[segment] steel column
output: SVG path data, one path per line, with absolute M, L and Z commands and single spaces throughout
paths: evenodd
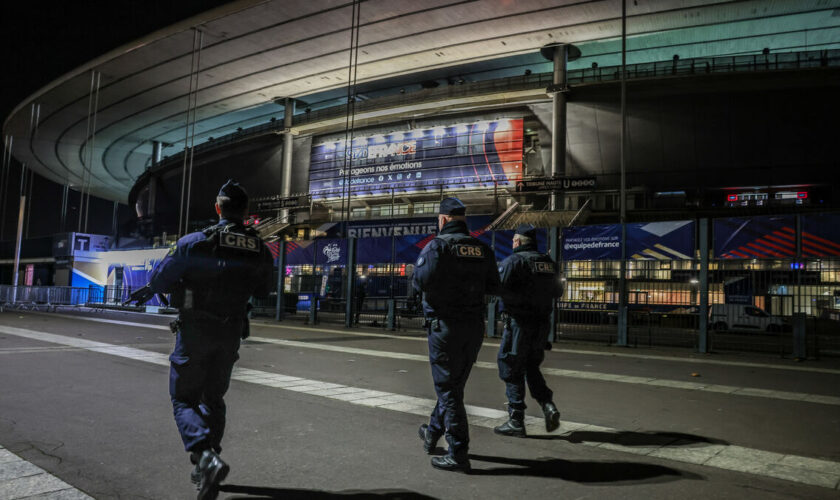
M 558 267 L 561 266 L 560 257 L 560 228 L 556 227 L 551 227 L 549 230 L 548 240 L 549 248 L 549 255 Z M 556 333 L 558 318 L 557 301 L 556 298 L 553 302 L 552 311 L 550 317 L 550 325 L 548 340 L 550 342 L 556 341 Z
M 18 223 L 15 250 L 13 276 L 12 287 L 13 285 L 13 295 L 12 302 L 15 302 L 19 276 L 20 255 L 22 240 L 24 217 L 26 202 L 26 196 L 21 194 L 20 201 Z
M 285 313 L 284 293 L 286 258 L 286 247 L 287 243 L 285 240 L 281 240 L 279 245 L 278 266 L 277 296 L 275 318 L 276 321 L 283 321 Z
M 350 328 L 353 323 L 353 310 L 355 291 L 356 252 L 356 238 L 347 238 L 347 258 L 346 269 L 347 279 L 346 286 L 345 323 L 345 327 Z
M 709 270 L 709 218 L 701 218 L 699 221 L 699 248 L 700 258 L 699 281 L 698 337 L 698 353 L 709 353 L 708 332 L 708 314 L 709 306 L 708 302 L 709 288 L 708 280 Z
M 620 274 L 619 279 L 619 291 L 617 337 L 616 345 L 621 346 L 628 346 L 628 311 L 627 300 L 626 265 L 627 261 L 626 248 L 626 225 L 621 223 L 621 259 L 619 269 Z
M 552 177 L 564 176 L 566 172 L 566 71 L 568 45 L 560 44 L 554 48 L 553 61 L 553 84 L 562 87 L 552 94 L 552 130 L 551 169 Z M 561 195 L 553 191 L 551 198 L 551 210 L 562 209 Z
M 284 138 L 282 160 L 281 189 L 281 195 L 285 198 L 289 197 L 291 193 L 291 183 L 293 150 L 293 136 L 291 131 L 293 122 L 293 117 L 295 110 L 295 101 L 291 98 L 287 97 L 285 100 L 284 125 Z M 288 223 L 290 210 L 286 209 L 282 209 L 282 220 Z

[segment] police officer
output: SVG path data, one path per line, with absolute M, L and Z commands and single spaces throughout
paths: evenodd
M 135 292 L 130 299 L 142 303 L 156 293 L 172 293 L 172 305 L 179 308 L 179 319 L 172 325 L 177 334 L 175 347 L 170 357 L 170 376 L 169 389 L 176 423 L 185 448 L 195 466 L 190 477 L 199 489 L 198 499 L 217 498 L 219 484 L 227 475 L 229 467 L 219 456 L 225 425 L 226 406 L 223 397 L 228 389 L 233 366 L 239 355 L 240 340 L 248 335 L 248 301 L 251 296 L 265 297 L 273 287 L 271 253 L 254 230 L 243 225 L 249 199 L 244 189 L 232 179 L 221 187 L 216 200 L 215 209 L 220 218 L 219 223 L 204 230 L 184 236 L 155 269 L 144 292 Z
M 531 394 L 539 403 L 544 413 L 546 429 L 549 433 L 559 427 L 560 413 L 552 400 L 553 395 L 539 369 L 544 357 L 544 351 L 551 325 L 550 318 L 554 298 L 563 294 L 555 264 L 549 256 L 538 252 L 535 227 L 529 224 L 523 224 L 518 227 L 513 238 L 513 254 L 505 259 L 499 268 L 503 291 L 502 309 L 505 326 L 498 356 L 499 377 L 505 382 L 508 401 L 509 421 L 493 429 L 497 434 L 522 437 L 526 435 L 524 420 L 526 381 Z
M 464 205 L 457 197 L 441 200 L 438 221 L 439 235 L 426 245 L 417 260 L 412 280 L 413 288 L 423 293 L 423 309 L 427 324 L 430 363 L 437 401 L 428 424 L 421 425 L 419 431 L 426 453 L 432 454 L 440 437 L 444 434 L 449 446 L 447 455 L 431 458 L 431 465 L 439 469 L 466 472 L 470 470 L 468 455 L 469 438 L 467 417 L 464 405 L 464 388 L 472 366 L 476 359 L 484 337 L 485 294 L 496 294 L 499 290 L 499 281 L 494 254 L 488 246 L 471 236 L 467 228 Z

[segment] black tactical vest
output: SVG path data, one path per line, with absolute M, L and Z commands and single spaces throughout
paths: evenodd
M 439 278 L 435 280 L 435 284 L 426 293 L 426 301 L 440 317 L 455 317 L 483 313 L 487 266 L 486 262 L 490 249 L 482 243 L 469 235 L 456 233 L 438 235 L 437 239 L 442 240 L 441 253 L 435 273 Z
M 553 299 L 559 288 L 556 265 L 549 256 L 532 250 L 527 250 L 514 255 L 519 259 L 509 279 L 510 281 L 509 288 L 514 292 L 512 298 L 505 300 L 505 310 L 514 315 L 529 314 L 541 316 L 551 312 L 553 304 Z
M 205 239 L 194 244 L 190 250 L 189 257 L 193 264 L 184 279 L 185 293 L 182 309 L 206 313 L 222 318 L 241 318 L 246 316 L 248 301 L 253 292 L 260 270 L 262 242 L 256 231 L 243 225 L 233 224 L 212 226 L 204 230 Z

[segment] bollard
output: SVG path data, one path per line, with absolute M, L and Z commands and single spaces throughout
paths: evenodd
M 392 299 L 388 299 L 388 310 L 386 320 L 386 325 L 389 330 L 394 331 L 396 328 L 396 310 L 395 303 L 396 303 L 395 299 L 391 298 Z
M 487 309 L 487 337 L 492 338 L 497 337 L 496 330 L 496 311 L 497 301 L 495 298 L 491 298 L 488 304 Z
M 310 301 L 310 305 L 309 324 L 313 325 L 317 324 L 317 314 L 318 302 L 319 298 L 317 294 L 313 294 Z
M 792 318 L 793 322 L 792 326 L 793 328 L 793 357 L 796 359 L 804 359 L 807 357 L 806 340 L 806 317 L 805 313 L 794 313 Z

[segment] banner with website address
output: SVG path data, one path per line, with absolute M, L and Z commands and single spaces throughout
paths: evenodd
M 626 224 L 626 232 L 627 258 L 634 260 L 691 260 L 695 254 L 695 221 L 667 221 L 650 223 L 634 223 Z M 562 235 L 562 260 L 621 260 L 621 224 L 610 224 L 564 228 Z
M 563 260 L 571 261 L 576 260 L 621 260 L 621 227 L 618 223 L 608 225 L 576 226 L 563 229 L 561 250 Z
M 402 193 L 420 191 L 441 185 L 471 187 L 480 186 L 509 185 L 522 178 L 523 138 L 523 118 L 477 122 L 354 138 L 349 147 L 341 140 L 312 145 L 310 161 L 310 191 L 314 198 L 337 198 L 344 195 L 348 184 L 354 194 L 380 194 L 395 189 Z

